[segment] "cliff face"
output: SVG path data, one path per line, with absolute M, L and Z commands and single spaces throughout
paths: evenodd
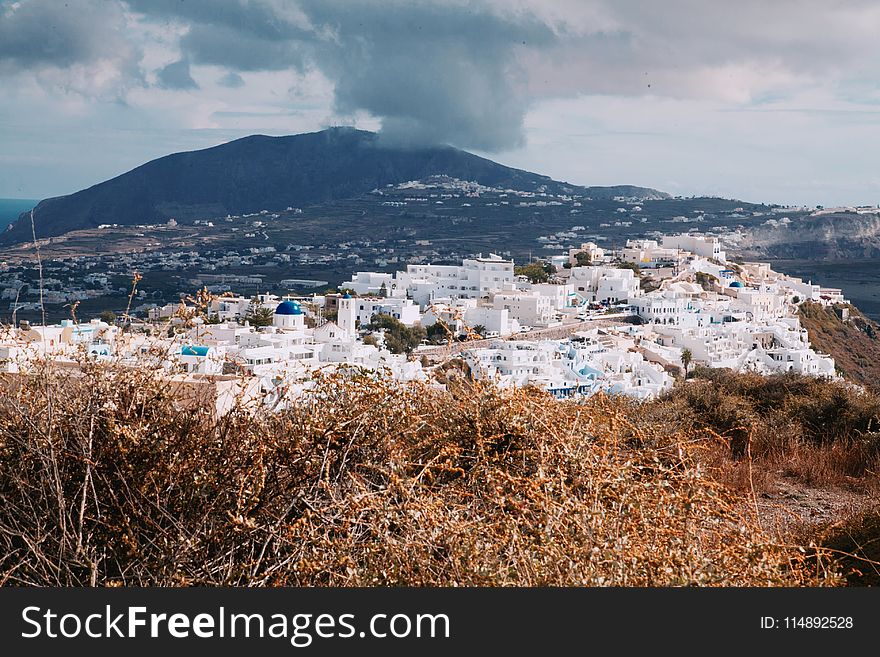
M 880 213 L 863 214 L 852 212 L 808 216 L 783 224 L 760 226 L 749 231 L 739 245 L 745 256 L 758 258 L 827 259 L 868 258 L 880 256 Z

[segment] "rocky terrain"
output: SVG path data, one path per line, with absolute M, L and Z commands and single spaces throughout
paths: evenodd
M 833 356 L 839 372 L 846 378 L 875 391 L 880 391 L 880 326 L 851 305 L 832 308 L 812 303 L 805 303 L 800 306 L 799 315 L 802 325 L 807 329 L 811 343 L 816 350 Z
M 746 232 L 739 244 L 744 256 L 754 258 L 804 259 L 809 258 L 821 260 L 872 258 L 880 256 L 880 214 L 876 212 L 849 211 L 845 212 L 798 214 L 794 216 L 771 220 Z

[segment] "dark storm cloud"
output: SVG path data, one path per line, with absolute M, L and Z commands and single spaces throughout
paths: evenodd
M 336 110 L 344 115 L 364 111 L 381 118 L 385 137 L 400 142 L 444 142 L 492 151 L 521 143 L 523 118 L 528 107 L 525 79 L 517 58 L 519 50 L 548 44 L 556 38 L 549 27 L 526 12 L 501 16 L 482 3 L 344 2 L 333 0 L 302 0 L 298 3 L 218 1 L 130 0 L 131 7 L 153 19 L 183 21 L 190 28 L 181 40 L 180 47 L 193 64 L 215 64 L 237 71 L 249 71 L 317 68 L 335 84 Z
M 0 0 L 0 66 L 8 70 L 25 70 L 47 66 L 66 68 L 79 64 L 88 64 L 103 60 L 114 60 L 119 66 L 130 67 L 129 73 L 134 73 L 136 68 L 130 65 L 135 54 L 125 38 L 122 8 L 118 3 L 107 3 L 94 0 L 73 0 L 63 3 L 52 0 L 27 0 L 20 2 Z
M 125 0 L 131 8 L 153 20 L 179 22 L 187 26 L 188 30 L 181 40 L 180 46 L 194 64 L 213 64 L 240 71 L 252 71 L 301 69 L 303 65 L 303 46 L 315 37 L 310 30 L 304 28 L 295 20 L 300 14 L 292 2 L 271 2 L 263 0 Z
M 175 89 L 179 90 L 194 89 L 199 87 L 191 75 L 189 63 L 186 59 L 182 59 L 167 65 L 157 72 L 157 78 L 160 86 L 167 89 Z
M 197 64 L 213 64 L 240 71 L 257 71 L 294 69 L 302 70 L 304 65 L 303 54 L 303 42 L 290 40 L 266 40 L 250 32 L 240 30 L 224 25 L 192 25 L 188 33 L 181 38 L 180 48 Z
M 457 145 L 492 150 L 518 145 L 522 138 L 522 122 L 528 106 L 525 75 L 517 58 L 520 49 L 546 46 L 556 39 L 551 29 L 528 14 L 501 16 L 479 4 L 402 3 L 317 1 L 305 0 L 300 6 L 318 33 L 326 35 L 316 47 L 317 65 L 336 83 L 335 96 L 337 107 L 342 113 L 364 110 L 383 118 L 383 133 L 394 139 L 453 143 Z
M 129 7 L 135 11 L 163 20 L 179 20 L 195 25 L 205 25 L 230 28 L 241 34 L 247 34 L 265 40 L 288 40 L 298 34 L 300 27 L 294 18 L 299 14 L 294 11 L 297 3 L 286 0 L 280 1 L 260 0 L 125 0 Z
M 507 149 L 522 142 L 524 115 L 537 100 L 584 94 L 716 99 L 740 104 L 784 95 L 798 88 L 853 76 L 875 81 L 876 35 L 880 7 L 867 0 L 833 3 L 811 0 L 717 2 L 620 0 L 69 0 L 0 0 L 0 73 L 83 67 L 87 74 L 99 70 L 105 88 L 144 81 L 138 43 L 152 54 L 164 49 L 175 62 L 157 72 L 158 85 L 172 89 L 196 89 L 190 66 L 214 65 L 222 68 L 221 86 L 242 86 L 242 73 L 264 71 L 320 72 L 333 84 L 335 109 L 342 118 L 364 112 L 382 120 L 384 137 L 399 141 L 444 142 L 487 150 Z

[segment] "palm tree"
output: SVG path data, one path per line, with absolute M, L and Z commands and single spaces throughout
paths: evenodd
M 254 306 L 253 304 L 247 309 L 246 318 L 252 326 L 259 327 L 270 326 L 273 324 L 274 314 L 272 309 L 259 306 Z
M 692 351 L 688 348 L 686 348 L 682 351 L 680 359 L 684 368 L 684 378 L 687 379 L 688 371 L 689 366 L 692 360 Z

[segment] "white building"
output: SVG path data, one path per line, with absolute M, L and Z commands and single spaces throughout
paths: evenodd
M 662 368 L 645 360 L 641 354 L 630 349 L 633 344 L 618 346 L 606 335 L 604 345 L 597 332 L 578 335 L 569 340 L 557 341 L 537 341 L 493 342 L 490 348 L 469 349 L 464 354 L 474 378 L 496 380 L 501 386 L 522 386 L 531 385 L 541 387 L 558 397 L 589 396 L 601 391 L 644 399 L 653 397 L 672 387 L 672 379 Z
M 605 250 L 592 242 L 583 243 L 578 247 L 570 248 L 568 252 L 567 262 L 573 266 L 577 266 L 577 255 L 580 253 L 586 253 L 590 260 L 591 264 L 598 264 L 604 262 L 605 258 Z
M 300 305 L 296 301 L 285 300 L 278 304 L 274 311 L 273 318 L 273 326 L 282 330 L 301 331 L 305 328 L 304 321 L 304 314 Z
M 641 295 L 640 281 L 632 269 L 621 269 L 611 266 L 599 265 L 601 266 L 575 267 L 569 270 L 569 283 L 573 286 L 573 290 L 582 301 L 589 303 L 608 303 L 631 302 Z
M 499 292 L 494 295 L 492 302 L 496 310 L 507 310 L 511 318 L 516 320 L 521 326 L 536 327 L 547 327 L 559 324 L 555 307 L 554 298 L 537 293 L 515 292 Z
M 381 314 L 390 316 L 407 326 L 412 326 L 420 322 L 421 315 L 419 306 L 414 304 L 412 300 L 404 298 L 386 298 L 356 297 L 352 300 L 356 313 L 356 318 L 360 327 L 365 327 L 370 324 L 374 316 Z
M 521 327 L 518 321 L 510 316 L 509 310 L 483 306 L 475 306 L 465 309 L 463 316 L 464 325 L 472 329 L 478 326 L 484 326 L 486 336 L 493 336 L 506 337 L 521 331 Z
M 642 268 L 674 268 L 679 266 L 683 257 L 679 249 L 660 246 L 656 240 L 640 239 L 636 240 L 628 240 L 625 247 L 620 251 L 620 257 L 622 261 L 635 264 Z
M 209 305 L 208 312 L 209 316 L 216 316 L 222 323 L 231 320 L 237 320 L 245 318 L 251 306 L 252 301 L 250 297 L 234 296 L 222 296 L 212 300 Z
M 635 299 L 631 303 L 637 315 L 646 323 L 658 325 L 676 325 L 696 326 L 701 324 L 698 307 L 694 305 L 690 297 L 672 290 L 647 294 Z M 705 320 L 711 323 L 711 317 Z
M 722 262 L 726 262 L 726 254 L 721 248 L 720 240 L 716 237 L 707 236 L 703 236 L 691 233 L 683 233 L 683 234 L 672 236 L 663 236 L 662 243 L 663 248 L 674 250 L 677 249 L 689 252 L 704 258 L 717 260 Z
M 507 286 L 513 286 L 515 281 L 513 262 L 493 254 L 486 258 L 481 257 L 463 260 L 462 265 L 408 265 L 406 273 L 400 273 L 399 278 L 406 283 L 409 296 L 423 308 L 432 303 L 435 299 L 486 298 L 491 294 L 503 290 Z
M 356 272 L 351 279 L 341 285 L 341 289 L 348 289 L 360 296 L 366 296 L 370 295 L 392 297 L 406 297 L 406 286 L 396 278 L 394 274 L 381 272 Z
M 570 283 L 563 284 L 549 283 L 534 283 L 529 286 L 530 292 L 551 298 L 552 308 L 557 311 L 561 311 L 567 308 L 571 308 L 579 304 L 578 298 L 575 292 L 575 286 Z
M 355 298 L 347 293 L 338 299 L 337 304 L 337 324 L 346 339 L 354 339 L 358 333 L 358 311 Z
M 119 334 L 118 328 L 96 319 L 86 323 L 75 324 L 72 320 L 62 320 L 61 324 L 45 326 L 33 326 L 25 324 L 18 328 L 5 329 L 4 334 L 0 340 L 0 372 L 17 372 L 27 368 L 28 363 L 36 359 L 47 358 L 55 360 L 68 360 L 72 362 L 84 356 L 92 359 L 106 360 L 114 354 Z

